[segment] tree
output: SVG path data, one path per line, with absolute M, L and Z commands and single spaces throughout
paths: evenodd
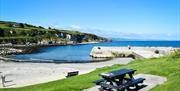
M 6 26 L 10 27 L 13 27 L 13 24 L 11 23 Z
M 0 37 L 4 37 L 4 30 L 0 28 Z
M 25 31 L 23 30 L 24 31 L 20 31 L 19 35 L 20 33 L 20 36 L 26 36 L 27 35 Z
M 31 33 L 29 34 L 32 38 L 33 37 L 37 35 L 38 35 L 38 30 L 36 29 L 31 29 Z
M 48 27 L 48 29 L 53 29 L 50 27 Z
M 24 24 L 23 23 L 19 23 L 19 27 L 22 28 L 24 28 Z
M 44 27 L 40 26 L 38 27 L 44 29 Z

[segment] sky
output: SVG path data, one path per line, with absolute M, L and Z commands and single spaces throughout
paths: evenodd
M 171 40 L 180 40 L 180 0 L 0 0 L 0 21 L 11 21 L 27 23 L 35 25 L 40 25 L 46 27 L 50 26 L 51 27 L 62 29 L 72 29 L 84 32 L 93 33 L 104 37 L 117 38 L 143 39 Z

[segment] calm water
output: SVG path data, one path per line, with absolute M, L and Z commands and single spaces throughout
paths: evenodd
M 69 62 L 75 62 L 77 61 L 82 62 L 86 61 L 90 61 L 93 59 L 89 56 L 91 49 L 95 46 L 129 46 L 127 45 L 136 46 L 145 46 L 162 47 L 180 47 L 180 41 L 116 41 L 112 42 L 108 42 L 95 44 L 77 45 L 60 46 L 44 48 L 40 49 L 38 53 L 29 54 L 19 55 L 15 55 L 11 57 L 18 59 L 22 59 L 34 61 L 44 60 L 45 61 L 50 61 Z

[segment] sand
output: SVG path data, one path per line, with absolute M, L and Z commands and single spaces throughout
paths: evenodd
M 115 64 L 126 64 L 133 60 L 134 59 L 128 58 L 116 58 L 109 61 L 102 62 L 86 63 L 63 63 L 59 64 L 51 63 L 30 63 L 12 62 L 6 62 L 0 61 L 0 72 L 2 72 L 1 75 L 6 75 L 6 81 L 8 81 L 9 82 L 5 83 L 6 88 L 16 87 L 20 87 L 30 85 L 47 82 L 65 78 L 65 77 L 67 74 L 67 72 L 75 71 L 79 71 L 80 74 L 84 74 L 92 71 L 96 69 L 97 68 L 99 68 L 107 66 L 111 66 Z M 2 82 L 1 82 L 0 82 L 0 86 L 2 89 Z M 0 78 L 0 81 L 2 80 Z

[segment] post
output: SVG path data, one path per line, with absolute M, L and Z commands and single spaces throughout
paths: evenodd
M 5 87 L 5 75 L 1 75 L 2 82 L 2 86 Z
M 129 44 L 128 47 L 129 51 L 131 48 L 131 46 Z

